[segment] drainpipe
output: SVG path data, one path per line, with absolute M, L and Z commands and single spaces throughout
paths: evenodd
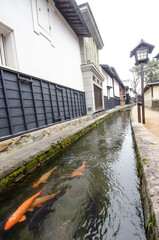
M 115 104 L 115 95 L 114 82 L 114 77 L 113 80 L 113 90 L 114 102 L 114 109 L 116 105 Z

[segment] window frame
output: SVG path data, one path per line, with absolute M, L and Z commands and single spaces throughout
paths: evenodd
M 54 47 L 54 42 L 52 30 L 51 21 L 51 11 L 55 11 L 55 5 L 54 3 L 49 1 L 50 0 L 44 0 L 47 1 L 48 14 L 49 24 L 49 31 L 48 31 L 42 27 L 39 20 L 38 7 L 38 0 L 30 0 L 31 4 L 32 15 L 33 23 L 33 28 L 34 32 L 38 35 L 42 35 L 44 37 L 52 44 L 50 45 Z
M 0 64 L 4 66 L 7 66 L 8 64 L 7 58 L 6 45 L 6 40 L 4 35 L 0 33 Z
M 17 70 L 19 69 L 18 66 L 17 56 L 16 49 L 14 33 L 13 29 L 12 29 L 6 25 L 1 22 L 0 21 L 0 25 L 1 47 L 1 51 L 3 51 L 3 53 L 1 53 L 1 58 L 3 62 L 0 62 L 0 66 L 1 65 L 5 67 L 9 67 Z M 2 46 L 3 43 L 3 48 Z M 3 37 L 3 41 L 2 39 Z

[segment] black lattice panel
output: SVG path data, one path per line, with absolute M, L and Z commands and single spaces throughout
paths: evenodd
M 10 137 L 16 136 L 22 134 L 26 132 L 37 130 L 46 126 L 54 124 L 72 119 L 86 115 L 85 93 L 83 92 L 72 89 L 50 82 L 17 72 L 8 69 L 0 68 L 0 139 L 1 141 Z

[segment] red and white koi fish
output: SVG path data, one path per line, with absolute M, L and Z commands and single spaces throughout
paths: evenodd
M 8 230 L 13 227 L 16 223 L 20 222 L 25 221 L 26 218 L 24 214 L 27 212 L 31 205 L 37 197 L 43 193 L 44 191 L 44 189 L 42 190 L 38 193 L 34 195 L 25 201 L 14 213 L 10 216 L 5 225 L 4 230 Z
M 48 172 L 43 175 L 38 181 L 39 182 L 37 182 L 33 184 L 33 188 L 37 188 L 41 183 L 46 183 L 48 179 L 52 172 L 56 170 L 57 168 L 57 166 L 55 167 Z
M 83 171 L 85 170 L 85 164 L 86 160 L 84 160 L 82 164 L 79 168 L 74 171 L 73 172 L 71 175 L 72 178 L 76 176 L 80 176 L 83 175 Z

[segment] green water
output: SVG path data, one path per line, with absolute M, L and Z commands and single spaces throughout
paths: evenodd
M 1 198 L 0 203 L 0 226 L 3 230 L 6 219 L 27 199 L 45 187 L 45 194 L 52 194 L 61 189 L 62 195 L 49 207 L 43 207 L 44 210 L 33 223 L 34 227 L 29 230 L 29 224 L 37 212 L 36 208 L 33 212 L 26 212 L 26 221 L 17 224 L 9 230 L 5 232 L 1 231 L 1 238 L 8 240 L 16 239 L 17 240 L 71 240 L 73 239 L 78 240 L 82 239 L 91 240 L 101 239 L 102 240 L 145 240 L 143 216 L 139 192 L 139 180 L 137 175 L 135 151 L 132 136 L 130 121 L 130 111 L 124 111 L 107 120 L 95 129 L 83 136 L 70 147 L 51 161 L 48 165 L 38 169 L 35 173 L 29 176 L 27 180 L 17 184 L 6 197 Z M 33 183 L 37 181 L 42 175 L 55 166 L 59 168 L 50 176 L 46 184 L 42 184 L 36 189 L 32 188 Z M 71 173 L 82 164 L 83 160 L 86 160 L 86 167 L 83 176 L 71 178 Z

